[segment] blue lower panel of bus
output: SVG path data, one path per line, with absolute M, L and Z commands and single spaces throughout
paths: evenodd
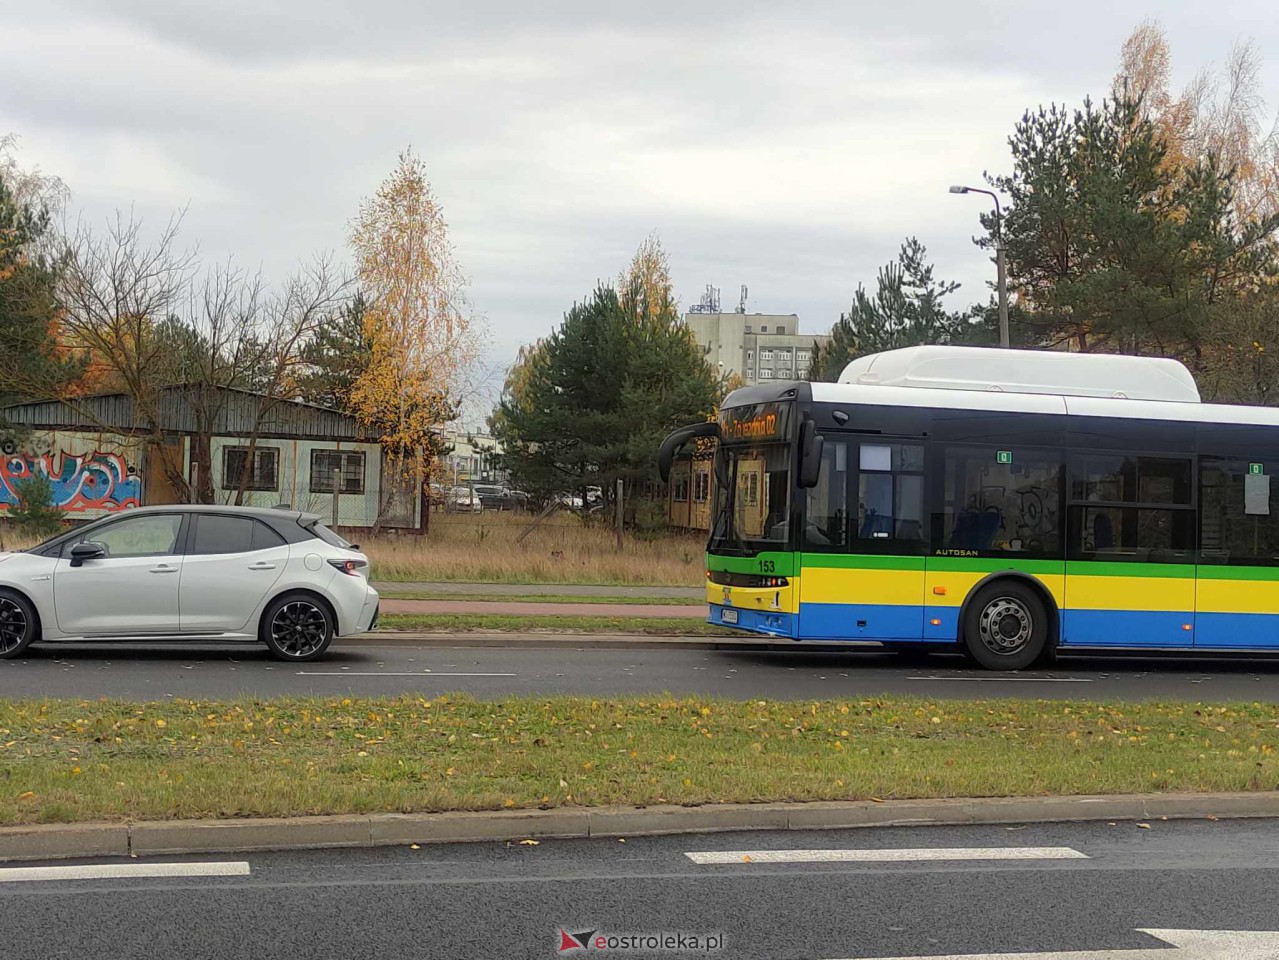
M 1279 649 L 1279 615 L 1260 613 L 1220 613 L 1211 612 L 1196 614 L 1194 648 L 1199 649 Z
M 800 636 L 806 639 L 866 640 L 923 640 L 924 608 L 918 605 L 813 603 L 802 602 L 800 606 Z
M 1194 614 L 1180 611 L 1098 610 L 1082 610 L 1066 609 L 1062 618 L 1061 646 L 1192 648 L 1194 644 L 1194 631 L 1185 629 L 1185 624 L 1194 622 Z
M 754 610 L 737 607 L 727 607 L 717 604 L 710 604 L 707 622 L 719 626 L 725 626 L 768 635 L 792 638 L 796 636 L 797 618 L 795 614 Z

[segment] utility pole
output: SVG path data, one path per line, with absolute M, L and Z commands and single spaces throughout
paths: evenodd
M 339 525 L 339 495 L 341 476 L 341 469 L 336 467 L 333 471 L 332 523 L 331 526 L 336 531 Z

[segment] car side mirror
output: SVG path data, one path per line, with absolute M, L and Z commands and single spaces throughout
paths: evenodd
M 103 558 L 106 553 L 105 547 L 102 543 L 91 541 L 85 541 L 76 544 L 72 547 L 70 555 L 70 566 L 75 567 L 81 566 L 87 560 Z
M 812 488 L 819 484 L 821 465 L 824 444 L 824 439 L 817 431 L 816 423 L 810 418 L 801 423 L 800 436 L 800 454 L 799 485 L 804 488 Z

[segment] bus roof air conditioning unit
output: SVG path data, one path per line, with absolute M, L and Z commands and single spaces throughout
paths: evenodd
M 840 376 L 839 383 L 938 389 L 1199 403 L 1201 398 L 1193 378 L 1184 365 L 1172 359 L 1104 354 L 1081 354 L 1052 351 L 950 346 L 916 346 L 863 356 L 849 363 Z

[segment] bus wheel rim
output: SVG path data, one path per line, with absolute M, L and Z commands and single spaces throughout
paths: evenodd
M 1000 597 L 989 602 L 982 611 L 979 622 L 979 634 L 984 647 L 1001 657 L 1014 655 L 1024 649 L 1030 641 L 1033 630 L 1033 619 L 1028 608 L 1019 600 L 1009 597 Z

